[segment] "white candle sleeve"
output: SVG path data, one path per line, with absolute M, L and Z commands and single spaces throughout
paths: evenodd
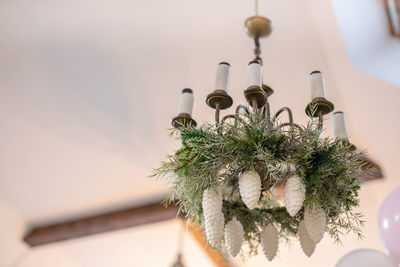
M 339 111 L 340 112 L 335 112 L 333 115 L 333 120 L 332 118 L 333 123 L 334 133 L 335 138 L 348 139 L 348 135 L 346 121 L 345 117 L 343 112 Z
M 185 113 L 191 115 L 192 115 L 193 104 L 194 100 L 193 92 L 191 89 L 187 88 L 186 88 L 182 90 L 182 92 L 179 104 L 179 113 Z
M 310 82 L 311 96 L 311 100 L 312 100 L 318 97 L 326 98 L 326 94 L 325 90 L 324 79 L 322 73 L 318 71 L 313 71 L 310 75 Z
M 256 61 L 252 61 L 248 64 L 247 81 L 247 88 L 254 86 L 258 86 L 258 87 L 262 88 L 262 67 L 260 63 Z
M 230 74 L 230 64 L 225 62 L 220 62 L 217 68 L 217 71 L 215 83 L 215 90 L 223 90 L 227 92 L 228 91 Z

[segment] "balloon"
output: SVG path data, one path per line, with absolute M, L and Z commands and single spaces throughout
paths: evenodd
M 350 252 L 341 258 L 336 265 L 336 267 L 398 267 L 398 265 L 388 256 L 378 251 L 370 249 L 359 249 Z
M 381 238 L 390 256 L 400 265 L 400 188 L 398 188 L 387 196 L 380 208 L 378 219 L 379 230 Z

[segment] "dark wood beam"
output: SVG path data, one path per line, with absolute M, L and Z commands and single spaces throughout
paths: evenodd
M 32 247 L 86 236 L 118 230 L 131 227 L 143 225 L 172 219 L 176 217 L 178 209 L 173 203 L 165 208 L 161 203 L 157 202 L 146 205 L 97 215 L 55 224 L 40 226 L 32 229 L 24 238 L 25 242 Z M 358 177 L 363 181 L 369 181 L 383 178 L 383 174 L 381 168 L 369 158 L 362 156 L 362 160 L 365 168 L 375 168 L 375 171 L 367 177 Z M 284 187 L 280 186 L 278 197 L 283 197 Z
M 77 238 L 131 227 L 168 220 L 175 218 L 178 210 L 176 206 L 172 204 L 166 208 L 160 203 L 153 203 L 144 206 L 136 207 L 117 211 L 90 217 L 82 218 L 52 225 L 47 225 L 34 228 L 23 238 L 25 242 L 32 247 L 38 246 L 55 242 Z
M 188 231 L 192 233 L 195 239 L 205 251 L 209 257 L 217 267 L 232 267 L 232 266 L 229 262 L 225 261 L 224 257 L 216 250 L 212 249 L 210 245 L 208 244 L 206 240 L 204 231 L 200 229 L 200 228 L 196 223 L 190 222 L 188 224 L 187 220 L 182 220 L 184 225 L 187 229 Z
M 373 170 L 372 173 L 371 173 L 367 175 L 363 175 L 360 177 L 358 178 L 362 181 L 367 182 L 373 180 L 385 178 L 382 170 L 380 166 L 377 164 L 371 159 L 364 155 L 362 155 L 361 158 L 362 164 L 363 162 L 363 169 L 371 169 Z
M 388 23 L 391 35 L 400 38 L 400 0 L 383 0 L 384 5 L 386 13 Z

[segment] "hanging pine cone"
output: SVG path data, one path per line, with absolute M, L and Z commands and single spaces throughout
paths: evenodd
M 304 214 L 304 218 L 305 226 L 310 237 L 314 242 L 316 244 L 320 242 L 321 241 L 325 231 L 326 227 L 326 217 L 324 211 L 319 207 L 312 209 L 308 207 L 305 210 Z
M 204 190 L 203 195 L 202 204 L 205 220 L 213 221 L 216 220 L 219 215 L 222 209 L 222 191 L 219 187 L 215 189 L 211 188 Z
M 290 215 L 290 216 L 294 217 L 301 208 L 303 204 L 304 198 L 305 198 L 306 188 L 302 180 L 299 176 L 295 175 L 294 175 L 287 180 L 285 188 L 285 205 L 286 209 Z
M 298 228 L 298 233 L 301 247 L 304 253 L 309 257 L 312 255 L 316 247 L 316 245 L 312 239 L 310 237 L 306 229 L 304 221 L 301 221 Z
M 272 261 L 275 256 L 276 256 L 278 249 L 279 239 L 279 235 L 277 229 L 271 224 L 269 224 L 265 227 L 264 227 L 261 233 L 261 241 L 263 249 L 265 255 L 269 261 Z
M 241 174 L 241 175 L 239 179 L 239 189 L 242 199 L 245 204 L 250 210 L 255 208 L 257 206 L 259 198 L 260 198 L 261 190 L 261 181 L 260 177 L 258 173 L 254 171 L 246 171 Z
M 224 216 L 222 212 L 218 212 L 216 218 L 213 220 L 207 219 L 207 216 L 204 221 L 206 237 L 208 242 L 211 246 L 215 248 L 219 248 L 220 247 L 222 238 L 224 234 Z
M 238 254 L 241 248 L 243 242 L 244 236 L 244 232 L 242 224 L 236 219 L 236 216 L 233 216 L 232 220 L 227 223 L 225 227 L 225 241 L 227 248 L 228 252 L 234 257 Z

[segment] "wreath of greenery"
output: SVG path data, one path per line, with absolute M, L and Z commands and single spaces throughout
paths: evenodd
M 241 114 L 237 120 L 222 123 L 206 124 L 198 128 L 185 126 L 170 131 L 181 140 L 182 147 L 167 158 L 155 172 L 154 176 L 167 178 L 172 190 L 164 203 L 177 202 L 180 210 L 191 220 L 203 225 L 202 196 L 205 189 L 220 186 L 224 189 L 223 211 L 226 223 L 235 215 L 243 226 L 245 234 L 244 238 L 250 249 L 250 254 L 256 254 L 260 238 L 260 228 L 272 222 L 279 230 L 280 236 L 285 239 L 297 238 L 297 228 L 304 215 L 304 207 L 317 206 L 323 209 L 327 218 L 327 232 L 336 242 L 340 242 L 340 236 L 353 231 L 359 238 L 363 238 L 362 231 L 363 225 L 362 214 L 354 212 L 353 208 L 358 206 L 358 192 L 360 188 L 360 182 L 357 178 L 365 171 L 359 158 L 360 152 L 354 151 L 348 143 L 339 139 L 322 138 L 318 123 L 313 119 L 305 126 L 288 129 L 287 124 L 277 122 L 268 123 L 259 115 L 252 113 Z M 276 186 L 283 185 L 292 174 L 287 169 L 288 164 L 294 165 L 297 173 L 306 186 L 306 196 L 302 208 L 295 217 L 291 217 L 283 206 L 270 191 Z M 244 170 L 254 170 L 259 173 L 262 183 L 262 191 L 258 207 L 250 211 L 239 197 L 238 178 Z

